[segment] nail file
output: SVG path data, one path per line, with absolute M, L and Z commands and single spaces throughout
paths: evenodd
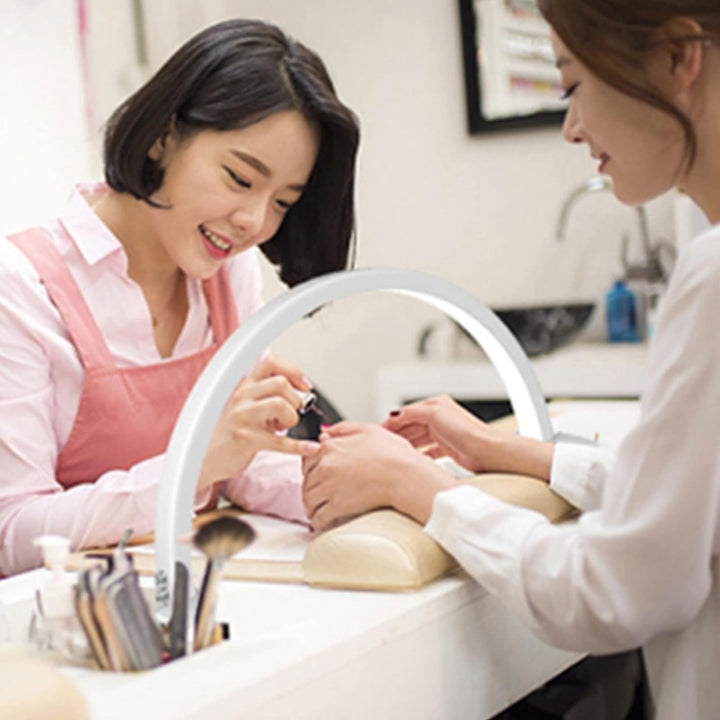
M 108 670 L 112 669 L 100 628 L 93 613 L 92 604 L 92 597 L 89 585 L 89 571 L 80 575 L 78 582 L 75 599 L 76 611 L 88 641 L 89 646 L 98 665 L 101 669 Z
M 109 662 L 111 669 L 117 671 L 126 671 L 131 669 L 129 661 L 125 653 L 115 625 L 109 611 L 106 595 L 102 592 L 93 598 L 93 604 L 92 608 L 102 635 L 106 645 Z
M 139 577 L 136 571 L 130 568 L 113 578 L 112 574 L 104 587 L 109 613 L 131 670 L 143 670 L 158 666 L 162 663 L 163 642 L 161 634 L 151 615 L 139 585 Z
M 173 596 L 173 611 L 168 625 L 169 635 L 169 648 L 170 658 L 174 659 L 182 656 L 186 653 L 188 624 L 189 576 L 186 566 L 182 563 L 175 562 L 175 584 Z

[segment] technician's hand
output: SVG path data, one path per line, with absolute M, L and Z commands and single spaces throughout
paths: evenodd
M 413 446 L 432 458 L 447 456 L 470 471 L 477 473 L 492 469 L 487 466 L 487 456 L 493 441 L 497 438 L 500 431 L 491 428 L 448 396 L 443 395 L 408 405 L 395 412 L 383 423 L 383 427 L 396 433 L 410 442 Z
M 376 425 L 343 422 L 326 429 L 320 438 L 321 451 L 311 457 L 306 457 L 303 462 L 304 474 L 303 499 L 308 517 L 314 529 L 325 530 L 368 511 L 383 507 L 394 507 L 422 522 L 427 521 L 435 492 L 454 485 L 455 481 L 433 462 L 419 453 L 404 439 Z
M 299 417 L 297 411 L 302 405 L 299 392 L 306 392 L 312 388 L 301 371 L 289 362 L 273 356 L 268 356 L 240 382 L 225 405 L 209 443 L 198 483 L 198 491 L 215 483 L 237 475 L 248 465 L 258 451 L 267 450 L 307 456 L 317 453 L 319 449 L 318 443 L 293 439 L 280 434 L 297 424 Z

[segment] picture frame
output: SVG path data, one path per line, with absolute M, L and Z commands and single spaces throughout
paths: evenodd
M 501 35 L 504 31 L 498 19 L 505 5 L 534 5 L 533 0 L 458 0 L 463 62 L 468 133 L 475 134 L 547 126 L 560 126 L 566 113 L 561 100 L 561 89 L 559 83 L 559 73 L 548 55 L 549 49 L 549 30 L 544 29 L 535 18 L 528 18 L 525 24 L 530 29 L 525 33 L 523 22 L 510 18 L 517 27 L 510 27 L 510 31 L 515 33 L 516 45 L 525 48 L 535 62 L 518 62 L 515 66 L 522 66 L 529 77 L 524 81 L 530 88 L 523 102 L 518 104 L 517 109 L 506 112 L 497 109 L 493 112 L 485 111 L 492 83 L 483 81 L 482 72 L 486 73 L 485 81 L 507 79 L 506 86 L 511 82 L 518 82 L 516 77 L 501 78 L 503 68 L 498 68 L 491 78 L 487 77 L 490 52 L 484 53 L 481 44 L 480 24 L 476 8 L 480 2 L 493 3 L 495 7 L 487 6 L 491 11 L 486 18 L 489 26 L 483 29 L 483 36 L 491 38 L 495 58 L 499 58 L 498 65 L 510 66 L 505 61 L 508 55 L 503 46 L 514 38 Z M 495 105 L 513 103 L 507 91 L 504 98 Z M 532 96 L 532 90 L 540 84 L 543 88 L 543 94 L 537 93 L 537 98 Z M 557 80 L 553 82 L 553 73 L 557 73 Z

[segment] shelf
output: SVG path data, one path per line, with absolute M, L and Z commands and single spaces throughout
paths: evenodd
M 635 399 L 640 396 L 646 377 L 647 344 L 578 343 L 550 354 L 531 359 L 531 365 L 547 398 L 618 398 Z M 504 387 L 493 365 L 486 358 L 473 362 L 432 363 L 421 361 L 408 364 L 386 366 L 378 373 L 376 388 L 376 410 L 378 419 L 385 418 L 390 411 L 409 401 L 438 394 L 448 394 L 459 400 L 502 400 L 508 398 Z

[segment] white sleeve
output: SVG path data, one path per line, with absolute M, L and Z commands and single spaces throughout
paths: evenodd
M 550 481 L 550 488 L 578 509 L 584 512 L 599 508 L 601 501 L 603 488 L 616 457 L 613 451 L 605 447 L 563 442 L 556 445 L 551 468 Z
M 711 559 L 718 551 L 720 500 L 720 333 L 714 332 L 720 300 L 720 252 L 699 246 L 691 260 L 678 265 L 661 314 L 657 337 L 651 352 L 649 382 L 641 404 L 640 422 L 619 447 L 617 459 L 604 483 L 601 508 L 583 514 L 577 522 L 553 526 L 540 515 L 506 505 L 473 488 L 454 489 L 438 494 L 426 529 L 484 586 L 510 604 L 545 640 L 559 647 L 601 653 L 637 647 L 655 635 L 684 628 L 700 610 L 712 587 Z

